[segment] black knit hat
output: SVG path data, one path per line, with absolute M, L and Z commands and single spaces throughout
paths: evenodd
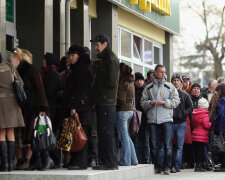
M 80 57 L 80 55 L 85 53 L 85 51 L 83 47 L 83 46 L 78 45 L 76 44 L 72 44 L 74 45 L 70 45 L 72 46 L 70 47 L 68 52 L 66 53 L 69 54 L 78 54 Z
M 197 83 L 194 83 L 191 88 L 191 92 L 193 88 L 196 87 L 200 88 L 201 90 L 201 86 Z
M 144 77 L 142 73 L 138 72 L 136 72 L 135 75 L 135 80 L 143 80 L 144 82 Z
M 54 65 L 59 66 L 60 64 L 60 60 L 58 56 L 52 53 L 46 52 L 46 55 L 45 53 L 44 57 L 46 60 L 47 67 L 48 66 Z

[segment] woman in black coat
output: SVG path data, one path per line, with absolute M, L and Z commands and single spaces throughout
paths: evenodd
M 58 102 L 58 93 L 61 89 L 60 75 L 59 74 L 57 71 L 57 67 L 59 66 L 60 62 L 59 58 L 55 55 L 47 52 L 44 56 L 43 62 L 42 60 L 44 70 L 43 75 L 43 84 L 45 89 L 45 93 L 48 101 L 49 107 L 50 117 L 52 124 L 53 131 L 56 135 L 56 131 L 57 133 L 59 126 L 57 125 L 61 122 L 57 122 L 56 113 L 56 109 Z M 53 149 L 55 150 L 50 150 L 49 153 L 54 162 L 55 166 L 50 168 L 54 169 L 59 168 L 61 167 L 61 163 L 60 154 L 57 148 Z
M 64 95 L 65 105 L 68 110 L 67 116 L 68 115 L 74 116 L 77 111 L 83 128 L 87 136 L 89 137 L 88 131 L 90 127 L 91 121 L 91 109 L 89 95 L 89 89 L 91 85 L 92 75 L 90 67 L 90 58 L 85 52 L 83 47 L 78 45 L 72 45 L 69 49 L 69 59 L 71 66 L 70 71 L 68 74 L 64 91 Z M 71 159 L 70 164 L 68 167 L 69 170 L 74 170 L 87 169 L 88 163 L 87 164 L 88 154 L 88 141 L 81 151 L 75 153 L 71 153 Z

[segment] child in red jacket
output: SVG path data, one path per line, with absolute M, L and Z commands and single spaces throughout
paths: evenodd
M 207 100 L 203 98 L 201 98 L 198 102 L 198 106 L 199 108 L 194 110 L 192 113 L 192 125 L 194 129 L 193 128 L 192 134 L 192 138 L 194 151 L 196 164 L 195 168 L 195 172 L 202 172 L 207 171 L 203 168 L 204 158 L 204 149 L 207 144 L 208 144 L 209 136 L 209 130 L 211 127 L 211 122 L 210 124 L 209 119 L 208 110 L 209 104 Z

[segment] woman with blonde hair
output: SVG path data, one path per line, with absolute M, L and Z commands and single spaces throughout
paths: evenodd
M 24 122 L 21 110 L 16 99 L 15 93 L 13 89 L 13 82 L 14 76 L 22 82 L 22 81 L 16 70 L 12 67 L 3 62 L 2 58 L 0 53 L 0 149 L 1 163 L 1 167 L 0 171 L 12 171 L 13 169 L 13 162 L 15 150 L 15 141 L 14 128 L 20 127 L 24 127 Z
M 39 71 L 32 65 L 32 60 L 30 55 L 25 51 L 19 48 L 15 48 L 8 56 L 8 60 L 17 70 L 24 82 L 24 87 L 27 97 L 28 97 L 26 102 L 23 106 L 22 109 L 23 114 L 25 123 L 25 127 L 23 130 L 22 143 L 25 144 L 31 144 L 32 138 L 32 134 L 34 122 L 34 119 L 39 115 L 45 115 L 48 110 L 48 103 L 45 94 L 45 92 Z M 41 158 L 38 156 L 35 158 L 34 163 L 27 169 L 32 170 L 37 169 L 44 170 L 49 169 L 53 164 L 53 162 L 49 156 L 47 152 L 43 155 L 45 156 L 45 161 L 43 167 L 42 166 Z

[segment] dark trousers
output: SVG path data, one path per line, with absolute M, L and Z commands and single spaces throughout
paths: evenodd
M 219 159 L 220 164 L 221 162 L 221 168 L 225 168 L 225 153 L 224 152 L 222 153 L 218 153 Z
M 92 124 L 90 125 L 89 132 L 90 136 L 89 140 L 88 153 L 88 159 L 91 160 L 97 160 L 98 158 L 98 146 L 97 129 L 97 121 L 96 112 L 96 108 L 92 108 Z
M 96 107 L 97 117 L 97 132 L 98 136 L 99 152 L 99 156 L 100 164 L 110 167 L 116 167 L 117 165 L 117 161 L 115 145 L 115 140 L 114 135 L 115 131 L 116 113 L 116 106 L 98 106 Z
M 60 165 L 61 163 L 60 152 L 61 151 L 57 148 L 54 149 L 49 151 L 49 154 L 52 159 L 53 160 L 55 165 Z
M 84 146 L 81 151 L 77 152 L 73 152 L 69 153 L 71 154 L 71 164 L 74 166 L 79 166 L 83 168 L 87 168 L 88 166 L 88 145 L 89 141 L 87 141 L 85 145 Z M 82 125 L 82 127 L 84 131 L 87 136 L 88 140 L 90 136 L 88 132 L 89 132 L 89 130 L 90 126 L 88 125 Z
M 183 147 L 183 162 L 187 162 L 188 166 L 194 166 L 194 160 L 193 145 L 191 144 L 184 144 Z
M 193 144 L 194 154 L 195 159 L 196 163 L 196 167 L 197 166 L 204 163 L 205 159 L 204 155 L 205 151 L 205 144 L 201 142 L 199 142 L 193 141 L 192 146 Z

